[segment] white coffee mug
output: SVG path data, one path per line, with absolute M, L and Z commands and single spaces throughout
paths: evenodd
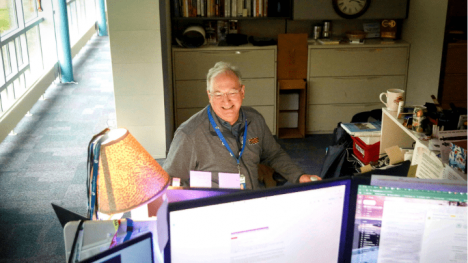
M 399 103 L 399 101 L 404 101 L 404 95 L 405 91 L 400 89 L 390 89 L 385 92 L 380 94 L 380 99 L 382 103 L 386 106 L 389 111 L 397 111 Z M 382 96 L 386 95 L 386 102 L 383 101 Z

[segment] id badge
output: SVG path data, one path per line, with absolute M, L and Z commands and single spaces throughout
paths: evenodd
M 246 190 L 246 179 L 244 175 L 242 174 L 240 174 L 240 189 L 244 190 L 245 188 Z

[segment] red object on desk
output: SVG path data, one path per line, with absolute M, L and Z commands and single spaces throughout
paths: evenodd
M 353 152 L 356 157 L 366 165 L 373 161 L 377 161 L 379 158 L 380 141 L 370 145 L 368 145 L 364 142 L 358 137 L 356 137 L 350 136 L 353 140 Z

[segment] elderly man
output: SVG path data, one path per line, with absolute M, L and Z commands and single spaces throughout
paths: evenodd
M 258 164 L 263 163 L 270 166 L 292 183 L 320 180 L 320 177 L 313 175 L 307 175 L 296 165 L 292 161 L 275 140 L 260 113 L 250 107 L 241 106 L 245 95 L 245 87 L 242 83 L 241 74 L 236 68 L 225 62 L 219 62 L 207 73 L 207 92 L 210 104 L 194 115 L 177 129 L 166 160 L 163 167 L 171 177 L 177 177 L 181 179 L 183 185 L 189 185 L 190 171 L 203 171 L 210 172 L 212 185 L 219 186 L 219 173 L 230 173 L 239 178 L 241 188 L 252 189 L 262 188 L 263 186 L 258 180 Z

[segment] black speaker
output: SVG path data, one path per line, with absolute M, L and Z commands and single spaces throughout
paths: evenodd
M 244 34 L 230 34 L 226 35 L 226 43 L 230 46 L 237 46 L 245 44 L 249 43 L 248 42 L 248 36 Z

